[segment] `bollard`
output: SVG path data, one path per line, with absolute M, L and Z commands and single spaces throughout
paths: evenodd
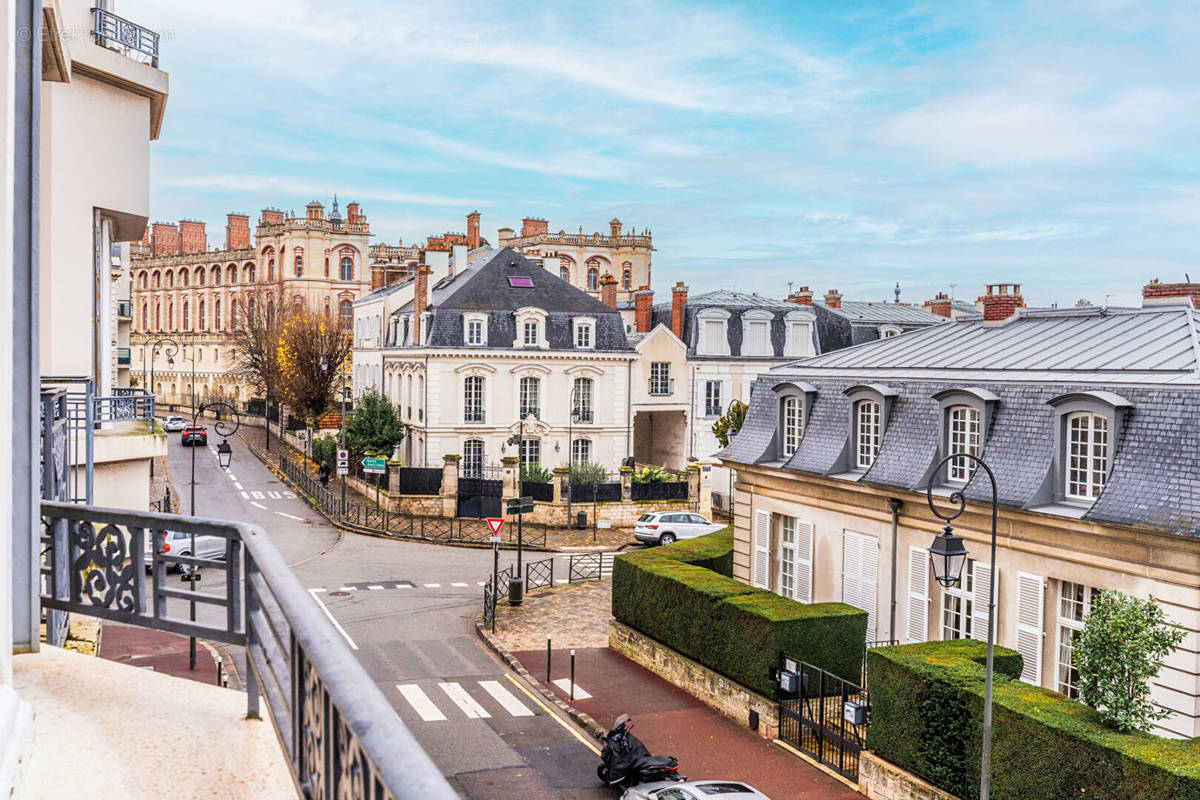
M 222 672 L 223 664 L 221 656 L 217 656 L 216 661 L 216 684 L 220 687 L 222 684 Z
M 547 638 L 547 652 L 546 680 L 547 685 L 551 682 L 551 647 L 552 637 L 548 635 Z
M 569 695 L 572 702 L 574 701 L 575 685 L 575 651 L 573 648 L 570 652 L 570 691 Z

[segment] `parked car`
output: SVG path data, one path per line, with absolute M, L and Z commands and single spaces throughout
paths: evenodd
M 183 446 L 192 446 L 198 444 L 202 446 L 207 446 L 207 430 L 205 426 L 195 425 L 193 426 L 189 425 L 183 429 L 181 437 L 181 442 Z
M 643 784 L 627 789 L 622 796 L 622 800 L 709 800 L 713 797 L 717 800 L 770 800 L 766 795 L 743 783 L 734 781 L 702 780 L 679 783 L 675 782 L 658 782 Z
M 719 530 L 725 526 L 713 522 L 696 513 L 675 511 L 662 511 L 643 514 L 635 523 L 634 537 L 645 544 L 668 544 L 679 539 L 693 538 Z
M 159 540 L 160 552 L 164 554 L 188 556 L 193 555 L 192 546 L 192 534 L 184 532 L 168 531 L 160 534 Z M 226 540 L 219 536 L 196 534 L 195 539 L 195 556 L 200 558 L 224 560 L 226 552 Z M 145 554 L 146 568 L 148 572 L 152 563 L 152 554 L 151 549 L 153 537 L 147 535 Z M 183 572 L 185 568 L 181 565 L 174 565 L 178 571 Z
M 187 421 L 183 416 L 177 415 L 171 415 L 166 417 L 162 424 L 164 431 L 169 432 L 178 432 L 183 430 L 187 425 Z

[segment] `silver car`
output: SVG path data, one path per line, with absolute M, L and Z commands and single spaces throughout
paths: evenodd
M 677 511 L 663 511 L 644 514 L 635 522 L 634 537 L 645 544 L 668 544 L 680 539 L 694 538 L 722 529 L 724 525 L 715 523 L 696 513 Z
M 702 780 L 682 782 L 658 782 L 639 785 L 626 790 L 622 796 L 623 800 L 770 800 L 766 795 L 743 783 L 734 781 Z
M 170 555 L 192 556 L 192 534 L 186 532 L 168 531 L 164 534 L 160 533 L 160 552 Z M 218 560 L 223 560 L 226 553 L 226 539 L 219 536 L 196 534 L 195 539 L 195 555 L 199 558 Z M 151 537 L 147 535 L 145 555 L 146 567 L 148 571 L 152 565 Z M 183 565 L 174 565 L 181 572 L 185 571 Z
M 183 416 L 177 415 L 172 415 L 165 418 L 162 423 L 163 430 L 167 432 L 178 432 L 183 430 L 187 426 L 187 421 Z

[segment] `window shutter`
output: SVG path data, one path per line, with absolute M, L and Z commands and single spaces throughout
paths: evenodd
M 925 549 L 917 547 L 910 547 L 909 560 L 909 587 L 906 643 L 926 642 L 928 627 L 928 611 L 929 607 L 928 584 L 929 556 Z M 894 632 L 890 635 L 895 636 Z
M 845 531 L 843 538 L 842 602 L 857 607 L 861 607 L 859 583 L 859 574 L 861 557 L 860 552 L 861 544 L 860 537 L 856 533 Z
M 796 594 L 795 598 L 798 602 L 807 603 L 812 603 L 812 579 L 814 535 L 814 525 L 810 522 L 796 520 L 796 564 L 795 568 L 796 582 Z
M 756 511 L 755 516 L 753 536 L 753 558 L 752 581 L 753 586 L 764 589 L 769 588 L 770 528 L 770 513 L 765 511 Z
M 1042 667 L 1044 599 L 1044 583 L 1042 577 L 1025 573 L 1018 573 L 1017 606 L 1017 650 L 1023 658 L 1022 680 L 1035 685 L 1041 685 Z
M 994 570 L 991 565 L 976 561 L 973 568 L 973 605 L 972 638 L 982 641 L 986 641 L 988 637 L 988 607 L 989 587 L 994 582 L 996 586 L 995 595 L 998 601 L 999 596 L 998 575 L 998 570 Z M 998 639 L 999 616 L 997 612 L 995 621 L 996 629 L 994 641 Z
M 868 611 L 867 641 L 874 641 L 876 637 L 876 629 L 878 597 L 878 540 L 875 536 L 860 535 L 861 562 L 859 592 L 862 603 L 861 607 Z

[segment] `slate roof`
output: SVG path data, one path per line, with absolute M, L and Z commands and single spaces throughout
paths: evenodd
M 960 322 L 778 366 L 756 381 L 745 426 L 719 458 L 732 464 L 773 463 L 786 470 L 829 475 L 843 473 L 842 456 L 848 445 L 851 408 L 845 389 L 864 383 L 884 383 L 897 391 L 877 459 L 865 474 L 845 478 L 877 486 L 922 491 L 935 463 L 941 437 L 940 405 L 933 395 L 948 388 L 983 387 L 999 396 L 980 456 L 995 472 L 1002 505 L 1065 514 L 1047 495 L 1054 464 L 1056 411 L 1047 401 L 1071 392 L 1110 391 L 1131 402 L 1121 429 L 1112 434 L 1111 470 L 1102 493 L 1091 505 L 1070 513 L 1097 522 L 1135 526 L 1188 536 L 1200 536 L 1200 378 L 1200 311 L 1179 306 L 1115 312 L 1091 309 L 1031 313 L 1000 327 L 973 321 Z M 815 388 L 800 445 L 785 464 L 776 460 L 777 405 L 775 385 L 799 380 Z M 990 502 L 990 485 L 980 470 L 964 492 L 973 501 Z
M 842 300 L 840 308 L 833 308 L 820 301 L 814 302 L 814 306 L 826 309 L 832 313 L 845 317 L 856 323 L 878 325 L 890 324 L 911 325 L 931 325 L 941 323 L 945 318 L 932 314 L 921 307 L 901 304 L 873 301 L 858 301 Z
M 811 316 L 812 308 L 783 300 L 726 290 L 717 290 L 688 298 L 685 308 L 682 338 L 688 349 L 688 358 L 695 360 L 728 360 L 732 358 L 761 361 L 778 361 L 785 358 L 786 329 L 785 317 L 792 312 L 805 312 Z M 718 306 L 730 313 L 726 326 L 726 333 L 729 350 L 729 355 L 709 355 L 697 353 L 699 330 L 696 320 L 700 311 Z M 771 312 L 770 335 L 772 354 L 763 356 L 742 355 L 743 324 L 742 319 L 746 312 L 764 310 Z M 651 310 L 651 328 L 661 324 L 671 327 L 672 304 L 668 302 L 654 305 Z

